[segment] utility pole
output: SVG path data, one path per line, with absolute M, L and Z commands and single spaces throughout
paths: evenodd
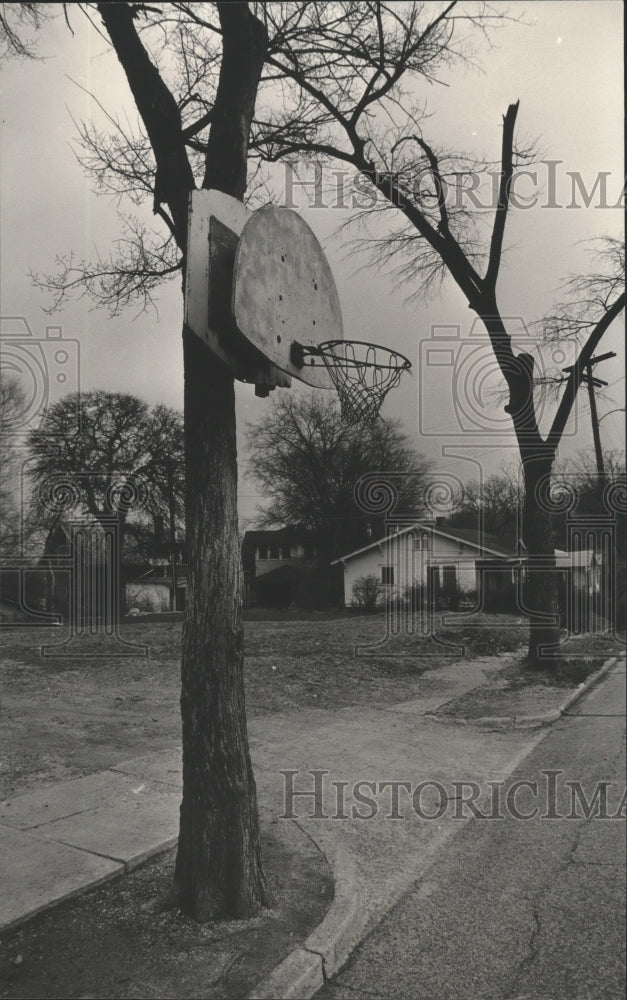
M 594 613 L 611 622 L 614 617 L 615 596 L 613 585 L 613 550 L 612 535 L 608 538 L 608 530 L 607 515 L 604 511 L 605 488 L 608 483 L 604 465 L 599 426 L 600 422 L 596 404 L 595 389 L 609 384 L 594 376 L 593 371 L 594 365 L 616 356 L 615 352 L 609 352 L 589 359 L 581 380 L 586 383 L 588 392 L 597 474 L 596 490 L 598 499 L 598 510 L 589 526 L 588 535 L 594 538 L 595 559 L 599 559 L 601 568 L 599 598 L 588 603 L 585 610 L 585 619 L 589 624 Z M 613 533 L 614 526 L 610 525 L 609 530 Z M 573 371 L 571 366 L 563 371 Z
M 593 438 L 597 471 L 597 477 L 599 492 L 602 492 L 606 483 L 606 477 L 603 458 L 600 435 L 598 413 L 596 405 L 595 392 L 595 386 L 606 385 L 608 384 L 601 380 L 593 378 L 592 371 L 592 363 L 586 367 L 586 373 L 585 380 L 587 384 L 591 417 Z
M 602 497 L 607 481 L 604 465 L 599 426 L 600 422 L 596 405 L 595 388 L 607 386 L 607 382 L 598 378 L 593 375 L 593 367 L 600 362 L 615 357 L 615 352 L 609 352 L 589 359 L 582 380 L 587 386 L 590 408 L 597 474 L 597 482 L 598 492 Z M 563 369 L 564 373 L 572 371 L 573 365 Z

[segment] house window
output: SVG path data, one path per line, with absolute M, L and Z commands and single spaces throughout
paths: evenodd
M 421 532 L 420 535 L 414 536 L 413 545 L 415 550 L 427 550 L 429 547 L 429 536 L 427 532 Z
M 313 558 L 315 554 L 314 547 L 312 543 L 304 543 L 304 558 L 309 559 Z
M 455 565 L 443 565 L 443 589 L 447 590 L 456 588 L 457 582 L 457 571 Z
M 267 545 L 260 545 L 258 549 L 258 558 L 264 560 L 268 558 L 268 550 Z
M 277 546 L 271 546 L 270 549 L 270 556 L 269 554 L 270 559 L 274 559 L 277 560 L 280 558 L 279 553 L 279 547 Z
M 394 585 L 394 566 L 381 566 L 381 581 L 383 585 Z
M 291 549 L 289 545 L 287 546 L 283 546 L 281 549 L 281 558 L 284 559 L 289 559 L 291 556 Z

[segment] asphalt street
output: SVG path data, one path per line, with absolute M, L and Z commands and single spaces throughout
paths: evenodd
M 373 997 L 412 1000 L 614 1000 L 625 997 L 626 885 L 625 852 L 625 808 L 619 810 L 625 787 L 625 661 L 572 710 L 572 714 L 555 724 L 502 788 L 491 790 L 490 807 L 483 805 L 482 814 L 503 815 L 501 819 L 472 818 L 444 848 L 427 874 L 414 885 L 354 953 L 348 965 L 316 995 L 322 1000 L 366 1000 Z

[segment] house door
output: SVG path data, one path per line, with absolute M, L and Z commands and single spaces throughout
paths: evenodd
M 458 610 L 459 604 L 459 598 L 457 582 L 457 569 L 455 565 L 443 565 L 443 571 L 442 594 L 444 601 L 444 607 L 451 610 Z
M 427 579 L 427 600 L 429 608 L 435 608 L 440 594 L 440 581 L 439 566 L 428 566 Z

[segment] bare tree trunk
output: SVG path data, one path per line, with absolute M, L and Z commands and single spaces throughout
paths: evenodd
M 488 330 L 494 351 L 508 384 L 510 398 L 504 409 L 512 418 L 524 471 L 524 493 L 522 527 L 523 541 L 527 551 L 526 577 L 523 592 L 523 609 L 529 618 L 528 664 L 536 667 L 555 665 L 559 649 L 559 591 L 552 534 L 550 498 L 550 477 L 556 449 L 541 437 L 534 400 L 534 357 L 526 353 L 514 354 L 510 339 L 494 298 L 486 297 L 480 314 Z
M 184 331 L 186 490 L 186 517 L 189 581 L 182 655 L 183 795 L 173 895 L 184 911 L 198 920 L 252 916 L 269 898 L 262 870 L 255 784 L 249 755 L 244 704 L 240 558 L 237 519 L 237 467 L 233 376 L 190 331 Z M 217 4 L 222 33 L 223 53 L 207 148 L 203 185 L 243 200 L 246 189 L 249 132 L 267 44 L 266 30 L 244 1 Z M 168 220 L 160 205 L 169 207 L 171 229 L 181 250 L 186 251 L 187 199 L 196 185 L 185 147 L 178 105 L 149 57 L 135 28 L 136 5 L 102 3 L 97 6 L 125 72 L 157 162 L 154 210 Z
M 538 667 L 553 663 L 559 650 L 559 591 L 552 534 L 551 514 L 548 501 L 552 456 L 535 456 L 523 458 L 525 489 L 523 509 L 523 540 L 527 550 L 528 563 L 524 594 L 524 605 L 530 621 L 528 661 L 531 666 Z
M 186 516 L 189 571 L 189 593 L 183 636 L 181 712 L 183 724 L 183 796 L 174 891 L 183 910 L 200 922 L 221 917 L 246 917 L 258 912 L 268 897 L 261 864 L 255 783 L 248 748 L 244 702 L 240 559 L 237 518 L 237 468 L 233 375 L 217 362 L 193 333 L 184 333 L 187 494 Z
M 244 700 L 242 598 L 242 583 L 237 512 L 237 467 L 234 377 L 191 332 L 184 330 L 186 502 L 189 583 L 182 651 L 183 791 L 174 891 L 182 910 L 201 922 L 221 917 L 243 918 L 255 915 L 270 899 L 262 869 L 256 789 L 249 751 Z M 263 25 L 252 16 L 245 2 L 218 5 L 223 34 L 223 56 L 207 153 L 204 185 L 242 199 L 246 189 L 248 134 L 267 42 Z

